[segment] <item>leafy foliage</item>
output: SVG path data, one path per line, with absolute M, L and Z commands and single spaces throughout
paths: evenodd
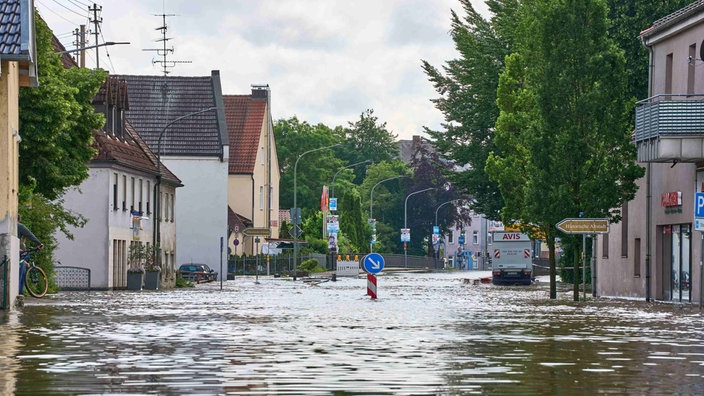
M 65 69 L 51 43 L 52 33 L 41 18 L 36 17 L 36 39 L 40 86 L 33 88 L 24 87 L 20 89 L 19 106 L 19 116 L 22 141 L 20 148 L 20 169 L 19 176 L 20 184 L 30 188 L 51 200 L 58 198 L 69 186 L 78 185 L 88 177 L 88 163 L 93 157 L 95 153 L 91 146 L 92 140 L 92 130 L 101 128 L 104 124 L 103 114 L 96 114 L 92 105 L 92 99 L 105 79 L 107 74 L 103 71 L 77 68 Z
M 390 161 L 399 157 L 399 150 L 396 140 L 397 136 L 388 131 L 385 122 L 379 122 L 378 118 L 374 115 L 373 109 L 368 109 L 360 115 L 360 119 L 353 123 L 349 123 L 348 127 L 344 129 L 345 137 L 345 143 L 338 156 L 348 164 L 352 164 L 371 159 L 375 161 Z M 355 176 L 355 182 L 360 183 L 363 179 L 366 170 L 366 166 L 360 166 L 354 168 Z

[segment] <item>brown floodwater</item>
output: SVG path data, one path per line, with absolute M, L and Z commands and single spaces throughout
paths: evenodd
M 454 273 L 390 273 L 379 276 L 377 301 L 366 296 L 366 279 L 340 279 L 336 282 L 307 282 L 265 277 L 239 277 L 233 281 L 198 285 L 191 289 L 132 292 L 65 292 L 39 300 L 29 298 L 23 310 L 0 317 L 0 394 L 470 394 L 563 395 L 586 394 L 704 394 L 704 320 L 697 306 L 603 299 L 572 303 L 570 292 L 561 292 L 559 300 L 549 301 L 547 284 L 525 287 L 502 287 L 466 284 L 461 280 L 486 274 L 474 272 Z

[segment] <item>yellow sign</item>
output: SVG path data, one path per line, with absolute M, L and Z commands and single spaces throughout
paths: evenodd
M 566 218 L 555 225 L 558 229 L 565 233 L 572 234 L 604 234 L 609 232 L 609 219 L 593 218 Z
M 270 229 L 268 228 L 247 228 L 242 231 L 244 235 L 249 236 L 267 236 L 267 238 L 270 234 Z

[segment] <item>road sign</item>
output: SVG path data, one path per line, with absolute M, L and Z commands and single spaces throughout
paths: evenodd
M 253 228 L 247 228 L 243 230 L 243 234 L 247 236 L 264 236 L 268 237 L 270 234 L 270 229 L 268 228 L 257 228 L 251 227 Z
M 604 234 L 609 232 L 609 220 L 604 218 L 566 218 L 556 224 L 556 227 L 563 232 L 570 234 Z
M 370 274 L 376 274 L 382 271 L 384 267 L 384 259 L 380 254 L 376 253 L 370 253 L 364 257 L 363 262 L 363 267 L 364 271 Z
M 695 194 L 694 217 L 697 218 L 704 218 L 704 192 L 697 192 Z
M 296 238 L 300 237 L 302 233 L 302 229 L 297 225 L 294 225 L 289 231 L 289 235 L 294 238 Z
M 408 228 L 402 228 L 401 231 L 401 242 L 410 242 L 410 229 Z

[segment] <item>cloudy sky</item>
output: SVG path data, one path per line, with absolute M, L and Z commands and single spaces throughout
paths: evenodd
M 438 130 L 443 118 L 429 100 L 437 95 L 421 68 L 421 58 L 438 67 L 456 55 L 449 33 L 451 8 L 462 15 L 461 4 L 456 0 L 104 0 L 97 2 L 102 20 L 100 41 L 130 42 L 132 44 L 102 47 L 98 56 L 101 67 L 117 74 L 162 75 L 161 65 L 152 62 L 161 59 L 156 52 L 143 50 L 161 48 L 160 38 L 161 14 L 167 13 L 168 47 L 175 50 L 166 60 L 185 61 L 170 69 L 171 75 L 206 76 L 213 70 L 220 70 L 224 94 L 249 94 L 252 84 L 269 84 L 272 94 L 272 112 L 275 119 L 296 117 L 313 124 L 320 122 L 332 127 L 357 120 L 364 109 L 373 108 L 376 116 L 400 139 L 410 139 L 412 135 L 421 134 L 423 125 Z M 72 32 L 82 24 L 94 29 L 88 21 L 90 0 L 34 0 L 41 15 L 68 49 L 75 48 Z M 95 67 L 95 50 L 91 50 L 86 60 L 87 67 Z M 473 0 L 474 6 L 483 13 L 486 9 L 483 0 Z M 92 34 L 88 45 L 95 44 Z

